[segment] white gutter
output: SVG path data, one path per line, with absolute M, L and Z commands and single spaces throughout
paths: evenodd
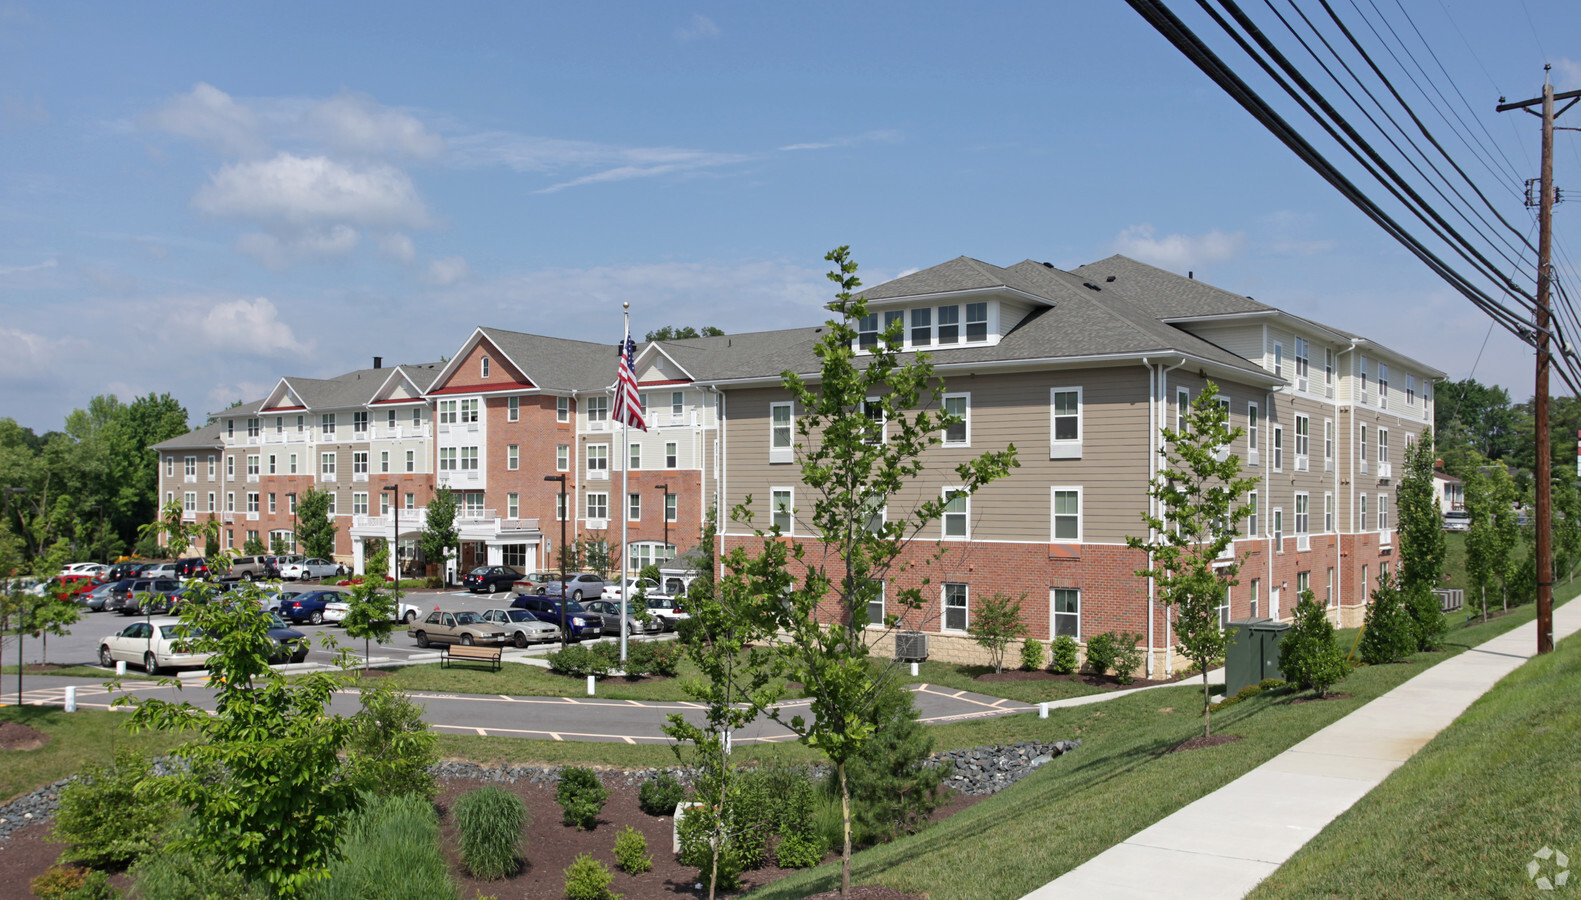
M 1149 458 L 1149 483 L 1156 476 L 1159 452 L 1161 448 L 1161 420 L 1167 408 L 1167 374 L 1185 365 L 1188 359 L 1183 356 L 1178 363 L 1166 369 L 1163 363 L 1159 364 L 1154 384 L 1154 397 L 1150 400 Z M 1150 679 L 1154 670 L 1154 617 L 1156 601 L 1154 579 L 1149 575 L 1148 584 L 1148 633 L 1149 651 L 1147 657 L 1147 673 Z M 1166 653 L 1166 670 L 1172 667 L 1172 645 L 1170 641 L 1170 620 L 1166 613 L 1164 617 L 1165 632 L 1164 645 Z M 1155 518 L 1159 518 L 1157 502 L 1150 495 L 1150 505 Z M 1150 542 L 1158 539 L 1156 530 L 1150 529 Z M 1149 553 L 1148 568 L 1153 569 L 1153 557 Z

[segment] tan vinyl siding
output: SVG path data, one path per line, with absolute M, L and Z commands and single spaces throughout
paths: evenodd
M 1262 354 L 1263 326 L 1259 323 L 1214 324 L 1196 323 L 1183 323 L 1179 327 L 1257 364 L 1262 364 Z

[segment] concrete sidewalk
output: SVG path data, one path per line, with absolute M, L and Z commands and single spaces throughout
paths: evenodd
M 1497 682 L 1535 654 L 1536 626 L 1530 623 L 1440 663 L 1325 728 L 1233 782 L 1154 824 L 1027 896 L 1028 900 L 1153 897 L 1198 898 L 1242 898 L 1319 832 L 1419 750 Z M 1581 628 L 1581 601 L 1557 607 L 1554 618 L 1555 642 Z

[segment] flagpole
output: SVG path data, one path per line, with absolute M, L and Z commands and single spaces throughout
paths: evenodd
M 618 577 L 620 586 L 620 611 L 619 636 L 620 660 L 625 663 L 628 657 L 627 637 L 628 625 L 628 598 L 631 588 L 627 575 L 629 544 L 629 462 L 629 413 L 622 416 L 622 438 L 620 450 L 622 465 L 622 490 L 619 504 L 622 526 L 622 543 Z M 620 348 L 621 360 L 625 359 L 630 339 L 629 314 L 629 302 L 623 302 L 624 318 L 624 335 Z M 626 389 L 624 385 L 617 383 L 617 390 L 622 391 Z

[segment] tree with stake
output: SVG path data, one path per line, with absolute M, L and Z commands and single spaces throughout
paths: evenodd
M 393 629 L 396 612 L 393 596 L 383 589 L 384 575 L 389 566 L 389 547 L 380 539 L 377 549 L 368 556 L 365 565 L 366 574 L 361 583 L 352 587 L 345 596 L 348 607 L 343 624 L 347 636 L 363 639 L 365 643 L 364 670 L 370 668 L 371 642 L 376 641 L 382 645 L 389 637 Z
M 311 488 L 298 495 L 298 525 L 299 537 L 303 551 L 307 556 L 328 559 L 333 558 L 337 528 L 329 507 L 331 495 L 327 490 Z
M 1127 537 L 1129 547 L 1148 552 L 1149 568 L 1138 571 L 1137 576 L 1154 578 L 1161 602 L 1174 611 L 1174 631 L 1183 653 L 1202 672 L 1204 737 L 1211 734 L 1211 699 L 1207 672 L 1214 661 L 1222 657 L 1233 632 L 1222 627 L 1219 610 L 1226 590 L 1238 583 L 1239 559 L 1222 560 L 1237 534 L 1236 524 L 1250 509 L 1243 501 L 1257 480 L 1241 477 L 1241 458 L 1223 451 L 1243 435 L 1242 429 L 1229 427 L 1227 407 L 1219 403 L 1217 386 L 1209 381 L 1190 407 L 1185 431 L 1163 428 L 1162 465 L 1149 486 L 1149 494 L 1157 503 L 1158 515 L 1150 510 L 1141 517 L 1150 530 L 1149 538 Z
M 781 714 L 782 682 L 769 682 L 748 691 L 749 702 L 831 759 L 840 788 L 843 822 L 841 894 L 850 892 L 851 810 L 846 765 L 875 732 L 871 711 L 880 690 L 899 664 L 865 665 L 875 643 L 887 639 L 898 623 L 924 606 L 920 586 L 881 592 L 914 538 L 942 518 L 949 503 L 1009 474 L 1017 463 L 1013 444 L 955 466 L 958 494 L 923 501 L 908 513 L 874 514 L 928 468 L 923 455 L 942 441 L 943 430 L 963 420 L 941 408 L 944 388 L 925 353 L 901 364 L 902 323 L 896 319 L 877 342 L 858 353 L 858 324 L 868 316 L 866 299 L 852 294 L 860 282 L 847 246 L 825 256 L 837 268 L 827 276 L 841 288 L 830 307 L 835 313 L 816 349 L 821 367 L 814 384 L 789 371 L 781 379 L 797 408 L 795 457 L 809 505 L 806 510 L 774 510 L 775 515 L 801 516 L 815 542 L 784 541 L 779 526 L 754 529 L 762 549 L 754 556 L 743 545 L 732 548 L 723 561 L 729 573 L 716 588 L 717 599 L 740 616 L 744 636 L 766 644 L 770 669 L 804 684 L 811 698 L 810 716 Z M 888 610 L 882 628 L 867 628 L 869 603 L 882 596 Z M 752 522 L 751 497 L 732 511 L 734 521 Z
M 445 578 L 446 562 L 452 549 L 457 546 L 459 536 L 455 526 L 456 502 L 454 493 L 444 486 L 435 491 L 426 508 L 423 530 L 420 537 L 420 545 L 424 559 L 439 566 L 441 579 Z

